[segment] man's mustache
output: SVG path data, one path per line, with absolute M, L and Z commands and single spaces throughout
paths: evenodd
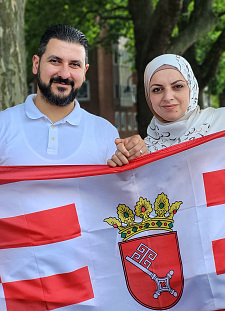
M 70 86 L 74 87 L 74 81 L 72 81 L 68 79 L 62 79 L 61 77 L 57 77 L 55 78 L 51 78 L 50 81 L 50 85 L 54 82 L 58 83 L 62 83 L 68 85 L 72 85 Z

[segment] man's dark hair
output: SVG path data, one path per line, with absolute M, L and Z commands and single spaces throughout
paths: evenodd
M 41 58 L 44 53 L 45 53 L 47 45 L 51 38 L 52 39 L 56 39 L 71 43 L 77 43 L 83 46 L 85 50 L 85 64 L 89 63 L 88 62 L 88 42 L 84 34 L 79 30 L 71 26 L 62 24 L 56 24 L 58 25 L 53 25 L 47 28 L 41 38 L 40 43 L 38 50 L 38 56 Z

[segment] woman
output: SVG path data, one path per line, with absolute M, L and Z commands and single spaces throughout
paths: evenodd
M 211 107 L 201 110 L 198 104 L 198 84 L 190 65 L 183 57 L 171 54 L 166 54 L 155 58 L 147 66 L 144 75 L 145 92 L 147 102 L 154 116 L 151 121 L 147 129 L 147 136 L 145 140 L 149 152 L 156 151 L 166 147 L 213 133 L 225 129 L 225 113 L 223 108 L 215 109 Z M 224 114 L 223 118 L 220 114 Z
M 147 135 L 145 142 L 149 152 L 153 152 L 169 146 L 217 132 L 225 129 L 225 108 L 220 108 L 216 109 L 211 107 L 201 110 L 198 104 L 198 94 L 199 90 L 197 81 L 190 65 L 183 57 L 172 54 L 164 54 L 153 59 L 146 67 L 144 75 L 144 81 L 146 100 L 154 116 L 153 117 L 147 129 Z M 107 163 L 111 166 L 122 165 L 128 163 L 127 151 L 125 140 L 116 140 L 118 151 Z M 131 144 L 132 139 L 129 139 L 129 143 Z M 139 155 L 136 152 L 136 157 Z

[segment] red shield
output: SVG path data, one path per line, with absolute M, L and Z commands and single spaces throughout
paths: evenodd
M 128 289 L 133 298 L 142 305 L 148 308 L 156 310 L 163 310 L 168 309 L 175 305 L 179 300 L 182 294 L 183 288 L 183 277 L 182 264 L 180 256 L 178 241 L 176 232 L 172 232 L 168 233 L 158 234 L 134 239 L 124 242 L 119 243 L 124 272 Z

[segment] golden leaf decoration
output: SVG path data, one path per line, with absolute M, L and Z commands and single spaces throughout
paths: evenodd
M 124 204 L 119 204 L 117 208 L 117 213 L 119 218 L 122 222 L 123 223 L 128 224 L 126 225 L 131 225 L 134 221 L 135 216 L 134 215 L 133 211 L 127 206 Z
M 107 222 L 107 223 L 115 228 L 118 228 L 122 226 L 122 224 L 117 218 L 113 217 L 110 217 L 103 220 Z
M 149 216 L 152 211 L 152 206 L 150 202 L 151 201 L 148 201 L 142 197 L 141 196 L 139 200 L 136 204 L 135 209 L 135 214 L 140 217 L 144 219 L 150 218 L 149 217 Z
M 159 194 L 155 201 L 154 206 L 155 211 L 157 215 L 158 216 L 162 217 L 163 216 L 168 212 L 169 208 L 169 201 L 167 197 L 168 196 L 163 193 Z

